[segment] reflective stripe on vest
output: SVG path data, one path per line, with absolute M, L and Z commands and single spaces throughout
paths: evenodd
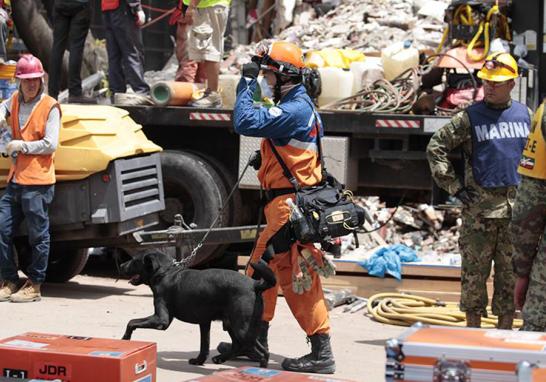
M 55 183 L 54 154 L 37 155 L 27 154 L 19 152 L 14 163 L 11 165 L 7 181 L 12 180 L 18 184 L 25 185 L 51 185 Z M 59 106 L 55 99 L 46 95 L 37 103 L 30 115 L 23 129 L 20 129 L 19 122 L 19 92 L 15 92 L 12 97 L 11 101 L 12 105 L 9 119 L 9 123 L 11 127 L 13 139 L 28 141 L 34 141 L 42 139 L 45 135 L 45 128 L 51 109 Z
M 545 138 L 542 132 L 542 125 L 544 114 L 545 103 L 543 103 L 537 110 L 534 116 L 531 130 L 519 165 L 518 172 L 523 175 L 539 179 L 546 179 L 546 147 Z
M 104 11 L 109 11 L 114 10 L 118 8 L 120 4 L 120 0 L 101 0 L 101 10 Z
M 527 139 L 531 122 L 527 107 L 513 100 L 512 105 L 505 109 L 494 109 L 489 107 L 483 101 L 466 108 L 470 120 L 473 150 L 472 151 L 472 168 L 475 181 L 484 188 L 503 187 L 518 185 L 521 180 L 517 170 L 521 155 Z

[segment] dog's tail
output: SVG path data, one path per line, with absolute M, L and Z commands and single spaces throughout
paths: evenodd
M 253 278 L 255 279 L 255 287 L 256 292 L 260 293 L 276 285 L 276 278 L 273 271 L 268 266 L 266 262 L 262 260 L 258 262 L 249 264 L 253 268 L 254 272 Z

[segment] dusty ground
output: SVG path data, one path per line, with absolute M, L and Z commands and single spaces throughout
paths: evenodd
M 46 284 L 43 289 L 43 298 L 40 302 L 29 304 L 0 303 L 0 314 L 3 323 L 0 327 L 0 339 L 28 331 L 112 338 L 120 338 L 129 319 L 144 317 L 153 313 L 151 293 L 147 286 L 134 287 L 125 280 L 115 281 L 109 271 L 99 270 L 91 264 L 80 276 L 65 284 Z M 383 325 L 373 322 L 361 312 L 353 314 L 343 312 L 341 308 L 336 308 L 331 314 L 333 333 L 332 344 L 337 365 L 335 377 L 368 382 L 384 381 L 385 356 L 383 347 L 386 339 L 397 336 L 404 328 Z M 177 382 L 212 373 L 217 370 L 255 364 L 242 361 L 234 361 L 219 365 L 208 363 L 203 366 L 191 366 L 187 360 L 196 355 L 199 347 L 199 328 L 195 325 L 174 321 L 167 331 L 145 330 L 136 330 L 132 339 L 156 342 L 158 347 L 158 382 Z M 283 356 L 299 356 L 310 352 L 305 336 L 292 316 L 284 300 L 280 299 L 270 331 L 269 340 L 271 355 L 270 368 L 279 369 Z M 214 323 L 211 330 L 211 355 L 217 354 L 215 349 L 217 342 L 229 340 L 227 334 L 223 332 L 220 323 Z

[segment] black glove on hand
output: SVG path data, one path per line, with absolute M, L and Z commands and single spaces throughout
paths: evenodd
M 257 150 L 250 156 L 248 164 L 257 171 L 258 171 L 261 165 L 262 160 L 260 150 Z
M 246 64 L 243 65 L 242 71 L 242 75 L 245 77 L 251 78 L 252 79 L 256 79 L 258 76 L 260 71 L 260 67 L 257 63 L 253 62 Z
M 460 200 L 464 205 L 468 206 L 474 203 L 478 200 L 479 195 L 476 190 L 470 187 L 463 187 L 454 194 L 454 196 Z

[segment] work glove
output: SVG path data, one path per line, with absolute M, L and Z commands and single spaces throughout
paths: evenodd
M 261 154 L 260 150 L 257 150 L 250 156 L 249 161 L 249 166 L 251 166 L 254 170 L 258 171 L 261 166 L 262 161 Z
M 169 18 L 169 22 L 168 20 L 169 25 L 175 25 L 178 21 L 182 15 L 182 5 L 183 1 L 181 0 L 178 3 L 177 7 L 174 10 Z
M 457 199 L 458 199 L 466 206 L 468 206 L 474 203 L 478 200 L 479 196 L 478 192 L 472 188 L 470 187 L 463 187 L 457 191 L 454 195 Z
M 530 277 L 518 277 L 516 280 L 514 291 L 514 302 L 517 310 L 522 310 L 525 303 L 527 290 L 528 290 L 529 278 Z
M 143 10 L 141 9 L 140 9 L 135 13 L 136 20 L 135 22 L 138 27 L 140 27 L 144 25 L 146 21 L 146 16 Z
M 332 261 L 321 253 L 320 254 L 320 259 L 316 257 L 318 253 L 314 254 L 307 248 L 301 249 L 301 254 L 307 263 L 316 273 L 325 278 L 335 275 L 335 266 Z
M 312 278 L 310 273 L 307 267 L 307 264 L 304 258 L 299 255 L 297 259 L 300 271 L 300 272 L 292 274 L 292 288 L 294 293 L 301 295 L 307 291 L 311 290 L 312 284 Z
M 260 70 L 260 66 L 255 62 L 251 62 L 247 64 L 244 64 L 242 70 L 242 74 L 243 76 L 251 79 L 255 79 L 258 77 Z
M 20 140 L 12 140 L 7 144 L 6 149 L 9 156 L 13 156 L 14 153 L 23 152 L 27 151 L 26 150 L 26 146 L 24 141 Z

